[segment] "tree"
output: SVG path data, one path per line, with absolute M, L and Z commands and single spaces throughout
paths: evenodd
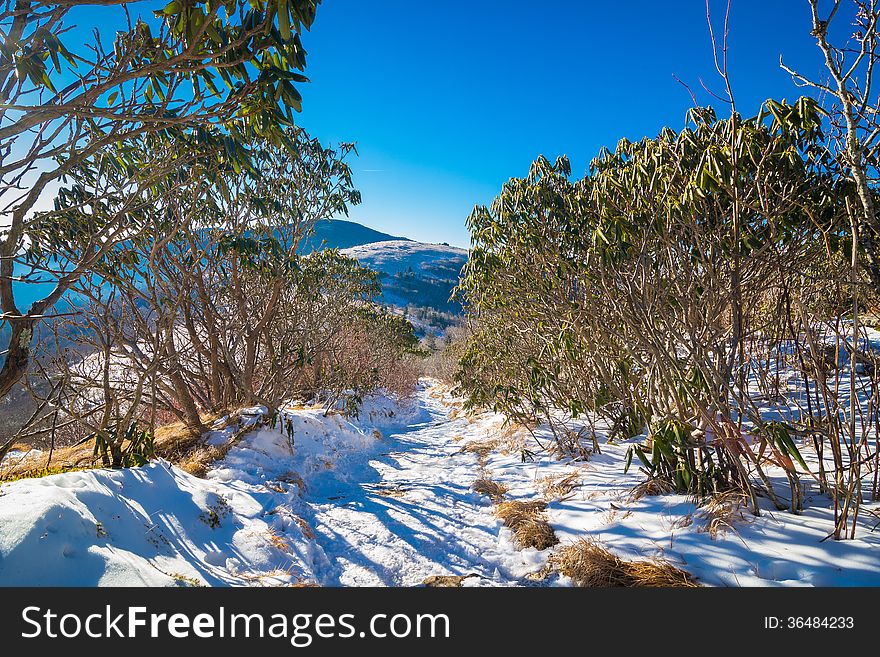
M 508 181 L 490 207 L 477 206 L 469 218 L 473 246 L 459 289 L 474 327 L 457 378 L 471 405 L 490 406 L 523 423 L 550 422 L 561 450 L 569 443 L 559 411 L 606 423 L 609 439 L 638 435 L 647 426 L 653 448 L 634 447 L 648 475 L 666 478 L 674 489 L 701 497 L 731 487 L 743 491 L 757 514 L 759 489 L 783 507 L 763 469 L 768 461 L 783 468 L 791 484 L 791 511 L 800 511 L 799 474 L 805 466 L 787 428 L 773 421 L 751 387 L 759 384 L 766 399 L 778 399 L 787 414 L 778 372 L 784 361 L 815 378 L 803 412 L 791 416 L 801 432 L 833 451 L 834 471 L 841 478 L 848 461 L 857 461 L 869 424 L 863 421 L 861 435 L 841 416 L 816 334 L 817 318 L 837 317 L 849 298 L 847 251 L 852 245 L 843 229 L 851 185 L 834 176 L 822 130 L 822 111 L 814 100 L 803 98 L 794 103 L 768 101 L 756 116 L 719 120 L 710 108 L 694 108 L 683 131 L 663 130 L 656 138 L 619 142 L 614 150 L 603 149 L 583 179 L 572 182 L 567 159 L 537 159 L 526 177 Z M 846 480 L 829 484 L 820 469 L 820 480 L 845 506 L 854 500 Z M 841 436 L 852 436 L 847 455 L 841 451 Z M 735 279 L 740 293 L 730 293 Z
M 875 290 L 880 291 L 880 219 L 877 214 L 877 197 L 874 188 L 877 178 L 877 165 L 880 154 L 880 105 L 877 100 L 874 76 L 880 57 L 880 35 L 878 31 L 880 9 L 876 0 L 832 0 L 824 13 L 818 0 L 808 0 L 811 14 L 811 33 L 822 55 L 824 64 L 829 76 L 827 82 L 811 79 L 780 61 L 781 67 L 791 75 L 797 83 L 818 90 L 828 103 L 827 114 L 830 125 L 831 145 L 843 175 L 850 178 L 854 184 L 858 205 L 855 228 L 865 270 Z M 842 16 L 849 18 L 849 24 L 839 24 Z M 833 41 L 839 38 L 840 46 Z
M 115 203 L 120 212 L 80 226 L 82 245 L 75 260 L 47 262 L 30 253 L 25 262 L 23 255 L 31 245 L 38 201 L 48 189 L 88 161 L 115 168 L 126 176 L 126 189 L 133 197 L 187 160 L 185 156 L 164 156 L 145 166 L 136 166 L 121 147 L 111 157 L 104 154 L 110 147 L 140 139 L 173 138 L 198 142 L 211 132 L 218 148 L 239 171 L 248 166 L 248 144 L 255 138 L 286 144 L 282 126 L 293 123 L 293 112 L 300 110 L 301 98 L 294 84 L 308 81 L 298 72 L 305 68 L 305 54 L 299 34 L 313 22 L 319 0 L 175 0 L 157 10 L 154 18 L 131 17 L 145 5 L 123 0 L 58 1 L 7 0 L 0 14 L 0 203 L 4 227 L 0 243 L 0 303 L 6 328 L 4 358 L 0 374 L 0 397 L 4 396 L 27 370 L 35 327 L 67 291 L 133 229 L 125 203 Z M 83 5 L 117 6 L 123 25 L 110 45 L 96 28 L 90 42 L 75 46 L 69 31 Z M 72 201 L 85 212 L 104 201 L 104 190 L 81 187 L 75 197 L 60 197 L 62 202 Z M 19 308 L 24 286 L 39 282 L 51 288 L 25 308 Z
M 128 162 L 136 169 L 183 151 L 174 167 L 134 194 L 126 168 L 104 166 L 102 158 L 92 158 L 70 172 L 57 209 L 37 216 L 31 252 L 67 261 L 81 259 L 80 229 L 125 213 L 129 230 L 71 289 L 79 299 L 75 319 L 59 318 L 50 323 L 56 330 L 39 360 L 43 376 L 54 383 L 46 403 L 67 423 L 74 422 L 107 445 L 117 461 L 121 455 L 120 436 L 126 436 L 134 421 L 153 425 L 173 414 L 196 433 L 204 431 L 201 416 L 204 411 L 227 412 L 243 405 L 262 404 L 273 410 L 290 399 L 317 400 L 354 411 L 362 395 L 380 386 L 395 387 L 406 355 L 417 344 L 411 324 L 374 306 L 379 289 L 376 273 L 331 250 L 303 256 L 298 250 L 317 222 L 343 212 L 359 200 L 346 159 L 354 147 L 326 148 L 300 128 L 288 127 L 283 136 L 294 148 L 267 140 L 254 141 L 244 169 L 215 146 L 223 134 L 206 130 L 195 139 L 176 133 L 166 138 L 143 136 L 110 146 L 103 155 Z M 103 189 L 101 203 L 91 202 L 86 210 L 75 202 L 84 189 Z

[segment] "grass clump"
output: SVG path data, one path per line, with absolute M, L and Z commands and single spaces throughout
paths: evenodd
M 575 471 L 566 475 L 544 478 L 538 481 L 542 487 L 544 497 L 548 499 L 562 500 L 571 494 L 577 488 L 581 485 L 579 472 Z
M 700 511 L 700 516 L 706 521 L 701 530 L 707 532 L 713 540 L 719 535 L 734 528 L 735 522 L 744 522 L 746 518 L 744 511 L 748 505 L 748 499 L 742 491 L 733 489 L 713 495 Z
M 495 514 L 513 532 L 516 543 L 521 549 L 532 548 L 543 550 L 558 544 L 559 540 L 552 528 L 546 520 L 543 513 L 547 505 L 545 501 L 533 501 L 529 502 L 515 501 L 507 501 L 496 505 Z
M 618 557 L 596 542 L 583 539 L 559 550 L 552 559 L 553 565 L 557 571 L 573 580 L 578 587 L 617 587 L 686 588 L 699 587 L 693 576 L 665 561 L 659 560 L 645 560 L 627 561 Z
M 488 496 L 493 503 L 498 503 L 502 501 L 504 494 L 508 491 L 508 487 L 504 485 L 494 481 L 487 477 L 481 477 L 475 481 L 472 486 L 472 490 L 479 494 Z
M 472 453 L 476 454 L 480 463 L 484 464 L 490 453 L 499 446 L 499 441 L 494 439 L 487 439 L 489 440 L 479 441 L 475 440 L 467 443 L 461 448 L 461 453 Z
M 628 500 L 632 502 L 636 501 L 646 496 L 654 496 L 670 494 L 676 491 L 674 485 L 667 480 L 661 477 L 650 477 L 633 488 L 630 493 Z

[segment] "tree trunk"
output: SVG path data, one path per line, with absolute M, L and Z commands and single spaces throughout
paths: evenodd
M 6 396 L 17 382 L 26 374 L 30 360 L 30 345 L 36 320 L 27 318 L 9 320 L 11 332 L 8 344 L 8 348 L 0 374 L 0 399 Z

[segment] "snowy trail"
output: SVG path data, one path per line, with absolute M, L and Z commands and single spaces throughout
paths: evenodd
M 354 477 L 338 481 L 338 489 L 325 489 L 322 497 L 308 500 L 311 511 L 308 521 L 313 526 L 317 540 L 332 565 L 321 582 L 326 585 L 361 586 L 416 586 L 432 575 L 477 575 L 464 581 L 465 585 L 522 583 L 520 577 L 537 566 L 529 555 L 521 555 L 509 541 L 499 540 L 500 524 L 492 515 L 489 500 L 470 490 L 481 471 L 476 455 L 461 451 L 468 439 L 486 439 L 485 429 L 462 418 L 450 418 L 451 408 L 421 388 L 418 401 L 430 419 L 392 432 L 383 439 L 383 450 L 366 462 Z
M 366 399 L 358 419 L 303 406 L 283 408 L 282 424 L 258 424 L 200 479 L 161 458 L 141 468 L 84 470 L 0 484 L 0 585 L 155 586 L 272 586 L 307 583 L 335 586 L 417 586 L 434 576 L 466 576 L 461 586 L 567 586 L 572 581 L 545 568 L 554 549 L 517 548 L 511 531 L 495 517 L 491 500 L 471 489 L 478 478 L 489 478 L 504 490 L 504 501 L 544 501 L 546 520 L 563 547 L 585 537 L 597 541 L 625 559 L 664 559 L 684 569 L 709 586 L 815 586 L 880 585 L 880 533 L 873 530 L 880 504 L 866 500 L 858 538 L 848 541 L 824 541 L 833 522 L 833 502 L 805 477 L 805 509 L 801 516 L 777 511 L 764 499 L 759 518 L 741 510 L 716 535 L 708 531 L 709 516 L 686 495 L 632 495 L 645 476 L 634 468 L 625 473 L 626 447 L 644 436 L 612 443 L 600 439 L 601 452 L 574 457 L 542 450 L 532 434 L 493 413 L 462 414 L 461 402 L 436 381 L 423 379 L 411 404 L 379 395 Z M 212 445 L 231 440 L 236 426 L 219 424 L 206 438 Z M 264 411 L 242 408 L 241 417 L 255 423 Z M 547 427 L 534 431 L 543 446 L 552 442 Z M 780 473 L 770 471 L 781 491 L 785 481 Z

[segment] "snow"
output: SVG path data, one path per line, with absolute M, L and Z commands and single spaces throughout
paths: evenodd
M 446 279 L 451 277 L 457 279 L 459 271 L 467 259 L 467 250 L 443 244 L 431 244 L 405 240 L 388 240 L 389 241 L 376 242 L 344 249 L 342 253 L 358 260 L 361 264 L 388 274 L 393 275 L 410 270 L 430 278 Z
M 577 470 L 583 483 L 566 500 L 550 502 L 547 510 L 548 520 L 563 545 L 589 536 L 625 559 L 662 558 L 695 575 L 702 584 L 716 586 L 880 586 L 880 537 L 870 531 L 871 521 L 862 523 L 856 541 L 825 540 L 833 525 L 833 511 L 830 498 L 818 493 L 814 483 L 808 483 L 804 514 L 794 515 L 762 502 L 762 516 L 754 517 L 747 509 L 729 530 L 718 533 L 714 540 L 707 531 L 704 513 L 685 495 L 645 496 L 638 500 L 631 500 L 631 490 L 645 478 L 634 469 L 623 475 L 627 443 L 613 445 L 601 444 L 602 454 L 593 455 L 586 464 L 564 463 L 546 455 L 524 467 L 501 455 L 490 457 L 488 467 L 496 472 L 495 480 L 507 483 L 515 481 L 525 497 L 531 484 L 542 477 L 562 476 Z M 878 506 L 866 504 L 862 513 Z
M 414 326 L 417 335 L 422 336 L 429 334 L 443 335 L 448 326 L 458 323 L 461 308 L 458 302 L 451 300 L 453 288 L 457 285 L 461 271 L 467 260 L 467 250 L 443 244 L 430 244 L 404 240 L 388 240 L 345 249 L 343 253 L 358 260 L 361 265 L 377 271 L 382 287 L 381 302 L 393 308 L 398 307 Z
M 547 481 L 574 474 L 581 484 L 561 499 L 548 497 L 547 518 L 563 545 L 590 536 L 625 558 L 665 558 L 711 586 L 801 586 L 880 585 L 880 536 L 870 530 L 877 503 L 865 503 L 856 541 L 823 540 L 831 530 L 832 501 L 808 481 L 803 515 L 764 508 L 760 518 L 747 513 L 727 531 L 710 537 L 702 511 L 683 495 L 631 497 L 631 489 L 645 477 L 634 468 L 623 474 L 627 442 L 601 445 L 602 451 L 581 462 L 540 451 L 531 433 L 509 426 L 495 413 L 463 414 L 460 401 L 435 381 L 424 379 L 413 402 L 403 403 L 379 395 L 367 399 L 357 419 L 311 407 L 284 407 L 274 427 L 265 423 L 265 408 L 239 410 L 237 422 L 254 427 L 200 480 L 161 459 L 141 468 L 73 472 L 0 484 L 0 585 L 275 585 L 306 582 L 337 586 L 413 586 L 434 575 L 472 575 L 463 586 L 539 585 L 526 576 L 542 570 L 554 550 L 517 549 L 510 532 L 494 517 L 489 499 L 472 491 L 473 481 L 484 475 L 508 487 L 507 499 L 539 499 Z M 498 440 L 499 445 L 481 461 L 476 454 L 462 449 L 471 441 Z M 205 438 L 217 446 L 233 439 L 234 432 L 219 423 Z M 564 576 L 549 575 L 543 585 L 571 585 Z M 550 437 L 546 427 L 534 432 L 543 443 Z M 535 453 L 534 460 L 521 460 L 522 447 Z
M 238 486 L 221 486 L 191 476 L 161 460 L 140 468 L 73 472 L 37 479 L 20 480 L 0 487 L 0 582 L 5 585 L 55 585 L 70 586 L 165 585 L 190 580 L 214 585 L 244 583 L 249 575 L 268 574 L 282 563 L 282 554 L 273 554 L 263 518 L 270 496 Z

